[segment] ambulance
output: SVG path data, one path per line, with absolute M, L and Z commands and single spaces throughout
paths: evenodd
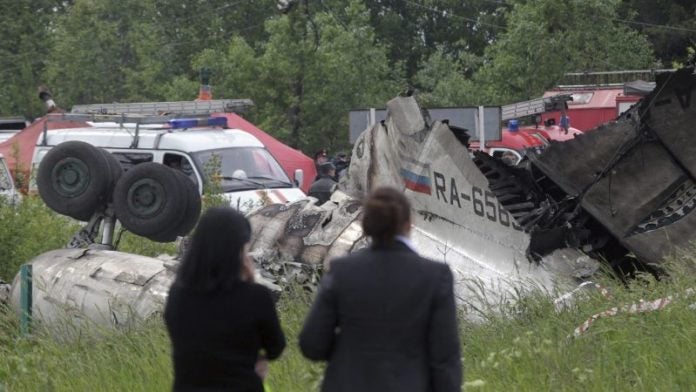
M 48 115 L 48 122 L 83 121 L 85 126 L 53 129 L 47 125 L 35 141 L 31 167 L 30 192 L 37 188 L 36 175 L 37 169 L 47 152 L 68 141 L 82 141 L 105 150 L 115 157 L 125 172 L 136 165 L 151 162 L 159 163 L 182 172 L 195 184 L 200 195 L 209 192 L 220 193 L 233 207 L 243 211 L 248 211 L 268 203 L 281 203 L 290 202 L 306 197 L 298 185 L 303 183 L 303 170 L 296 170 L 291 180 L 278 162 L 259 139 L 240 129 L 229 129 L 226 117 L 209 117 L 212 112 L 222 112 L 229 103 L 224 100 L 212 100 L 202 104 L 198 102 L 171 102 L 153 103 L 149 110 L 153 112 L 174 113 L 189 113 L 172 115 L 141 115 L 137 114 L 105 115 L 94 114 L 94 108 L 74 107 L 72 113 Z M 52 177 L 55 184 L 68 190 L 79 176 L 80 167 L 75 165 L 59 165 L 53 169 Z M 133 104 L 121 104 L 119 108 L 100 107 L 99 111 L 109 113 L 116 111 L 127 112 L 138 112 Z

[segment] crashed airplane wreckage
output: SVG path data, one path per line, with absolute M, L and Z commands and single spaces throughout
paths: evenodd
M 564 142 L 552 142 L 543 152 L 529 151 L 527 159 L 514 168 L 482 152 L 468 153 L 468 133 L 442 122 L 432 122 L 413 97 L 399 97 L 388 103 L 388 119 L 365 131 L 356 142 L 349 169 L 332 201 L 319 207 L 307 199 L 288 205 L 270 205 L 251 214 L 255 234 L 252 248 L 263 267 L 289 263 L 296 265 L 326 265 L 332 258 L 367 245 L 359 228 L 359 198 L 377 185 L 390 185 L 404 190 L 415 211 L 413 239 L 422 255 L 448 263 L 454 272 L 458 298 L 467 310 L 479 310 L 513 299 L 523 288 L 563 289 L 592 274 L 600 265 L 594 260 L 605 260 L 620 273 L 631 273 L 635 267 L 657 270 L 664 259 L 690 247 L 696 235 L 693 230 L 695 216 L 689 214 L 696 203 L 696 152 L 688 136 L 696 119 L 696 109 L 690 104 L 696 84 L 693 67 L 661 75 L 653 92 L 614 122 Z
M 330 201 L 318 207 L 312 197 L 289 204 L 271 204 L 249 214 L 253 229 L 251 249 L 260 271 L 259 278 L 281 284 L 291 282 L 314 286 L 320 270 L 329 267 L 330 259 L 367 246 L 359 224 L 361 197 L 379 184 L 401 188 L 412 203 L 414 214 L 412 238 L 422 255 L 449 264 L 454 273 L 457 297 L 462 308 L 472 316 L 513 300 L 528 288 L 550 291 L 571 289 L 599 268 L 598 258 L 610 261 L 619 270 L 632 261 L 659 266 L 663 259 L 689 247 L 695 235 L 692 211 L 696 200 L 696 157 L 688 134 L 696 120 L 696 110 L 691 104 L 696 84 L 693 67 L 660 76 L 655 90 L 616 121 L 562 143 L 553 142 L 541 153 L 529 152 L 528 159 L 513 168 L 481 152 L 469 153 L 467 132 L 440 121 L 433 122 L 413 97 L 399 97 L 389 102 L 387 119 L 362 133 L 355 146 L 349 171 Z M 136 318 L 146 318 L 161 311 L 177 263 L 101 249 L 68 249 L 48 252 L 34 259 L 34 306 L 38 317 L 50 320 L 60 308 L 72 315 L 105 323 L 126 324 Z M 12 286 L 12 302 L 18 307 L 18 278 Z

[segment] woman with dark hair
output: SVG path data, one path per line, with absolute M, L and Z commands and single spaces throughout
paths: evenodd
M 417 255 L 408 237 L 411 226 L 410 206 L 404 194 L 396 189 L 383 187 L 375 190 L 366 200 L 363 207 L 363 232 L 372 239 L 371 247 L 363 251 L 331 261 L 329 270 L 322 279 L 317 296 L 300 335 L 300 348 L 308 359 L 328 361 L 322 388 L 324 392 L 356 391 L 367 392 L 374 391 L 425 392 L 460 391 L 462 374 L 459 339 L 454 298 L 452 273 L 446 264 L 425 259 Z
M 230 208 L 216 207 L 209 209 L 203 214 L 193 235 L 190 246 L 177 272 L 177 276 L 170 290 L 164 314 L 167 328 L 172 342 L 172 352 L 174 368 L 174 390 L 222 390 L 258 392 L 263 391 L 262 379 L 265 375 L 266 361 L 278 358 L 285 346 L 285 339 L 281 329 L 271 294 L 267 288 L 253 282 L 253 268 L 247 254 L 247 247 L 251 234 L 250 222 L 240 213 Z

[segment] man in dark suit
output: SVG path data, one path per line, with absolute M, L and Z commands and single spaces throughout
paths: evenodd
M 316 205 L 321 205 L 328 201 L 333 193 L 336 189 L 337 183 L 334 178 L 335 176 L 335 166 L 330 162 L 325 162 L 319 166 L 319 177 L 311 184 L 308 195 L 318 199 Z
M 410 229 L 410 207 L 405 197 L 397 189 L 379 188 L 366 202 L 364 208 L 363 229 L 374 243 L 369 249 L 332 261 L 329 270 L 322 280 L 318 294 L 300 335 L 300 348 L 308 359 L 329 361 L 321 391 L 329 392 L 352 391 L 368 392 L 373 391 L 425 392 L 460 391 L 462 376 L 459 339 L 453 290 L 453 277 L 448 265 L 421 258 L 413 249 L 407 236 Z

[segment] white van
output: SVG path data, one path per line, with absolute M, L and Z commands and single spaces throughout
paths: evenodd
M 201 194 L 210 186 L 216 187 L 230 202 L 231 206 L 246 212 L 267 203 L 282 203 L 295 201 L 306 196 L 295 183 L 301 183 L 303 173 L 299 169 L 291 181 L 276 160 L 256 137 L 240 129 L 226 129 L 225 117 L 170 119 L 158 124 L 151 124 L 156 118 L 150 116 L 146 124 L 106 122 L 90 122 L 88 127 L 47 130 L 38 137 L 32 161 L 32 179 L 29 190 L 36 190 L 35 174 L 42 159 L 51 148 L 66 141 L 82 141 L 104 149 L 116 156 L 125 171 L 138 163 L 151 162 L 161 163 L 180 170 L 196 183 Z

